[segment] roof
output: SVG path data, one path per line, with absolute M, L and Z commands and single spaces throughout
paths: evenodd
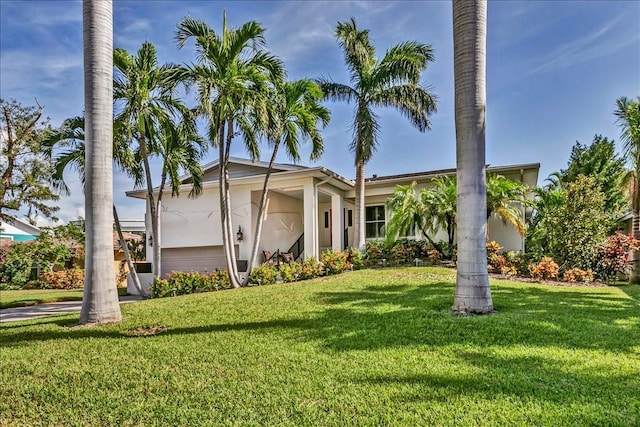
M 381 183 L 383 182 L 422 178 L 424 179 L 439 176 L 455 175 L 457 171 L 456 167 L 455 168 L 444 169 L 401 174 L 382 176 L 373 175 L 372 177 L 364 179 L 366 183 Z M 487 172 L 492 173 L 496 173 L 510 171 L 517 171 L 523 169 L 534 169 L 538 170 L 540 167 L 540 163 L 530 163 L 526 164 L 520 164 L 501 166 L 495 166 L 487 165 L 486 168 Z
M 7 216 L 4 220 L 0 218 L 0 223 L 4 223 L 16 226 L 17 225 L 22 228 L 34 235 L 39 235 L 41 231 L 37 226 L 32 225 L 25 221 L 18 218 L 12 216 Z M 5 219 L 8 217 L 10 220 Z

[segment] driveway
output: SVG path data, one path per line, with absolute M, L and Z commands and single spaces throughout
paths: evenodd
M 53 315 L 64 314 L 81 311 L 82 301 L 67 301 L 59 302 L 49 303 L 25 307 L 20 307 L 0 309 L 0 323 L 11 322 L 35 319 Z M 120 304 L 140 301 L 140 298 L 136 296 L 125 296 L 120 298 Z

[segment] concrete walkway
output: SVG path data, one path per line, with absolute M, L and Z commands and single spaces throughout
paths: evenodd
M 20 321 L 35 319 L 53 315 L 64 314 L 81 311 L 82 301 L 67 301 L 59 302 L 49 303 L 24 307 L 19 307 L 0 309 L 0 323 Z M 120 298 L 120 304 L 134 302 L 142 300 L 137 296 L 125 296 Z

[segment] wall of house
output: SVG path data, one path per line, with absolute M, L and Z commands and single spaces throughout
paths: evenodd
M 303 200 L 299 198 L 290 196 L 271 190 L 268 194 L 268 204 L 263 217 L 262 233 L 258 250 L 259 254 L 256 265 L 263 262 L 262 252 L 267 251 L 274 253 L 277 249 L 285 253 L 302 234 L 304 230 L 303 215 Z M 252 218 L 256 218 L 260 201 L 261 191 L 255 191 L 251 193 Z M 254 226 L 250 235 L 254 234 L 253 230 Z
M 33 234 L 31 231 L 27 231 L 20 227 L 21 224 L 17 221 L 16 225 L 5 222 L 0 222 L 0 229 L 2 230 L 0 233 L 0 238 L 4 238 L 18 242 L 33 240 L 37 237 L 37 234 Z
M 217 188 L 204 189 L 201 196 L 194 199 L 188 198 L 186 193 L 174 198 L 168 197 L 163 199 L 161 215 L 161 243 L 163 248 L 214 246 L 222 245 L 221 222 L 221 216 L 219 200 L 219 193 Z M 231 189 L 231 203 L 232 221 L 234 228 L 234 243 L 236 239 L 236 233 L 239 226 L 244 230 L 251 230 L 251 202 L 250 189 L 246 186 L 237 186 Z M 250 254 L 246 244 L 240 244 L 240 259 L 247 259 Z

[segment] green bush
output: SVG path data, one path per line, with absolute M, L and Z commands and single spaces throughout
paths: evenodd
M 324 268 L 323 264 L 319 262 L 313 257 L 304 260 L 301 265 L 301 269 L 299 277 L 300 280 L 304 280 L 311 279 L 321 276 L 323 274 Z
M 283 281 L 288 283 L 293 282 L 300 280 L 300 275 L 302 271 L 302 265 L 294 261 L 289 263 L 286 263 L 280 266 L 280 274 Z
M 196 272 L 172 272 L 167 279 L 161 279 L 155 276 L 151 289 L 151 297 L 158 298 L 204 292 L 216 291 L 230 288 L 230 280 L 227 272 L 218 270 L 207 275 Z
M 378 265 L 381 260 L 389 258 L 388 250 L 386 249 L 385 244 L 383 240 L 372 240 L 365 243 L 365 252 L 364 256 L 366 265 L 371 266 Z
M 321 254 L 321 262 L 324 266 L 325 272 L 329 275 L 339 274 L 349 269 L 350 265 L 348 261 L 348 253 L 346 252 L 327 250 Z
M 352 265 L 354 270 L 359 270 L 365 268 L 365 256 L 359 249 L 355 248 L 350 248 L 346 250 L 347 254 L 347 258 L 348 262 Z
M 249 281 L 251 284 L 264 285 L 268 285 L 275 284 L 278 272 L 275 266 L 273 266 L 266 264 L 260 266 L 255 268 L 250 272 Z

